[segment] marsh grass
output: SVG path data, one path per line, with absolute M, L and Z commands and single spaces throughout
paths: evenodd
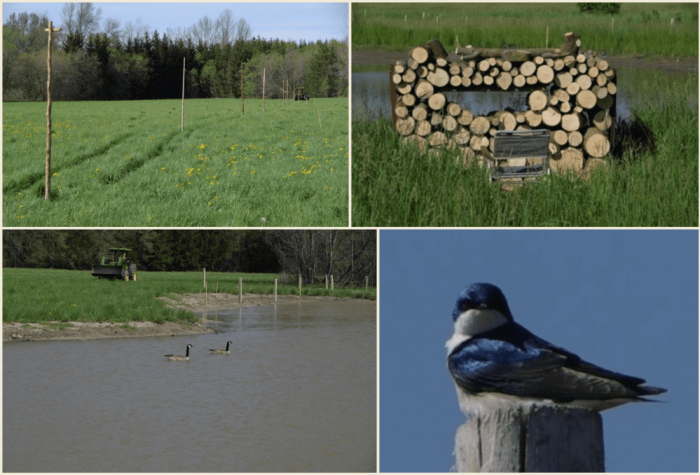
M 3 221 L 5 226 L 259 226 L 286 226 L 348 226 L 348 100 L 343 98 L 298 102 L 266 101 L 266 112 L 262 111 L 261 100 L 247 100 L 245 116 L 241 116 L 240 99 L 187 100 L 185 104 L 185 131 L 180 131 L 180 101 L 58 102 L 53 105 L 52 169 L 51 202 L 44 201 L 45 103 L 5 103 L 3 109 Z
M 633 113 L 633 119 L 625 125 L 615 146 L 618 155 L 610 157 L 608 168 L 595 170 L 587 181 L 564 175 L 552 175 L 543 183 L 521 187 L 511 192 L 504 192 L 489 182 L 487 170 L 472 164 L 466 169 L 461 166 L 456 152 L 445 151 L 437 158 L 401 142 L 388 119 L 361 118 L 353 122 L 353 226 L 406 227 L 468 226 L 473 227 L 544 227 L 627 226 L 653 227 L 660 226 L 698 226 L 698 109 L 689 98 L 697 94 L 697 76 L 685 85 L 671 88 L 662 84 L 649 84 L 645 99 Z
M 129 321 L 138 321 L 194 323 L 199 319 L 189 312 L 166 308 L 165 304 L 155 297 L 177 298 L 171 294 L 204 293 L 202 274 L 198 272 L 167 273 L 163 272 L 139 272 L 137 282 L 127 282 L 115 280 L 103 280 L 92 277 L 89 271 L 74 271 L 47 269 L 18 269 L 4 268 L 3 273 L 3 321 L 7 323 L 18 322 L 58 322 L 51 325 L 65 325 L 70 321 L 91 322 L 110 322 L 123 323 L 125 329 Z M 212 273 L 206 273 L 210 293 L 218 280 L 219 292 L 238 293 L 238 278 L 243 277 L 243 293 L 273 294 L 275 274 Z M 376 299 L 376 289 L 337 289 L 333 293 L 317 286 L 304 286 L 301 295 L 329 295 L 344 297 Z M 280 285 L 277 293 L 281 295 L 298 295 L 298 286 Z
M 698 55 L 698 4 L 646 3 L 623 3 L 620 14 L 613 16 L 580 13 L 576 3 L 543 4 L 529 3 L 510 4 L 486 3 L 353 3 L 352 8 L 352 27 L 353 49 L 370 49 L 407 50 L 435 38 L 439 38 L 448 51 L 454 51 L 456 44 L 498 48 L 508 43 L 520 47 L 545 47 L 546 31 L 549 26 L 549 47 L 560 46 L 564 32 L 574 31 L 582 37 L 583 48 L 604 52 L 611 55 L 692 56 Z

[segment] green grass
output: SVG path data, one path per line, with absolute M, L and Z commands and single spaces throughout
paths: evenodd
M 267 100 L 263 113 L 261 100 L 246 100 L 244 117 L 239 99 L 187 100 L 185 104 L 185 131 L 180 133 L 181 102 L 177 100 L 100 102 L 57 102 L 53 104 L 51 202 L 43 200 L 46 133 L 46 103 L 4 103 L 3 108 L 3 226 L 193 226 L 262 226 L 264 216 L 267 226 L 293 227 L 308 226 L 348 226 L 348 102 L 346 98 L 333 99 L 314 99 L 306 103 Z
M 448 51 L 453 51 L 457 44 L 484 47 L 500 47 L 504 44 L 514 44 L 520 47 L 545 47 L 546 31 L 549 27 L 549 47 L 560 45 L 564 33 L 572 31 L 581 35 L 583 48 L 607 52 L 612 55 L 644 55 L 673 57 L 698 55 L 698 3 L 675 4 L 669 3 L 644 4 L 623 2 L 619 16 L 599 15 L 581 14 L 576 3 L 541 4 L 527 3 L 511 4 L 487 3 L 352 3 L 352 33 L 353 49 L 385 49 L 398 51 L 407 50 L 435 38 L 439 38 Z M 671 17 L 675 19 L 673 29 L 670 25 Z
M 636 113 L 636 124 L 644 124 L 651 132 L 655 148 L 651 149 L 649 138 L 628 135 L 621 146 L 622 153 L 610 163 L 609 170 L 595 170 L 589 182 L 553 174 L 546 182 L 519 188 L 512 192 L 501 192 L 498 185 L 489 183 L 487 170 L 474 165 L 466 169 L 456 163 L 456 153 L 445 152 L 439 158 L 422 153 L 417 148 L 403 145 L 389 120 L 360 119 L 353 121 L 353 226 L 401 227 L 406 226 L 532 227 L 637 226 L 641 227 L 672 226 L 698 227 L 698 118 L 697 99 L 690 105 L 689 97 L 697 97 L 697 75 L 671 88 L 657 83 L 637 92 L 645 98 Z
M 137 282 L 101 280 L 91 276 L 89 271 L 75 271 L 40 269 L 18 269 L 4 268 L 3 273 L 3 321 L 7 323 L 20 322 L 67 322 L 114 322 L 126 324 L 131 321 L 147 321 L 160 322 L 171 321 L 185 323 L 198 321 L 197 317 L 186 311 L 168 309 L 157 297 L 178 294 L 203 292 L 201 272 L 168 273 L 162 272 L 139 272 Z M 272 274 L 217 273 L 212 272 L 207 274 L 210 293 L 219 283 L 219 292 L 238 293 L 238 278 L 243 277 L 243 293 L 273 294 L 273 280 L 279 276 Z M 328 295 L 347 297 L 376 299 L 376 289 L 336 289 L 333 293 L 319 286 L 305 286 L 302 290 L 302 295 Z M 295 285 L 278 285 L 278 294 L 298 295 L 298 287 Z

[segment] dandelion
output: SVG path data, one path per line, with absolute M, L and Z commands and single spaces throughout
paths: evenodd
M 99 171 L 99 168 L 96 168 L 95 170 L 96 172 Z
M 166 170 L 166 167 L 161 167 L 161 170 Z
M 60 173 L 57 172 L 55 173 L 51 176 L 56 177 L 60 176 Z

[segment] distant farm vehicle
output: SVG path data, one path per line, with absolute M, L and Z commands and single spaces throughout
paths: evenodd
M 99 265 L 92 266 L 92 275 L 99 278 L 116 279 L 121 279 L 127 281 L 136 281 L 136 265 L 130 262 L 126 257 L 126 253 L 132 250 L 125 248 L 109 248 L 113 253 L 112 259 L 106 256 L 102 256 Z
M 308 100 L 310 96 L 305 92 L 303 88 L 298 88 L 294 90 L 294 99 L 295 101 L 300 100 Z

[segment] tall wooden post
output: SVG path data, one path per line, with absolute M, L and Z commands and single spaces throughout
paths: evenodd
M 263 84 L 262 103 L 263 109 L 263 113 L 265 110 L 265 73 L 266 71 L 264 67 Z
M 239 304 L 242 303 L 242 278 L 239 278 Z
M 278 279 L 275 279 L 274 282 L 274 302 L 277 303 L 277 289 Z
M 241 64 L 241 88 L 242 108 L 242 115 L 244 115 L 244 91 L 243 72 L 243 67 Z
M 501 409 L 473 417 L 458 428 L 455 440 L 456 472 L 605 472 L 604 457 L 602 419 L 599 413 L 587 410 L 553 406 L 535 406 L 531 408 Z
M 49 21 L 48 28 L 44 30 L 48 32 L 47 74 L 47 110 L 46 114 L 47 122 L 46 156 L 45 167 L 45 200 L 50 200 L 51 160 L 51 93 L 50 89 L 51 81 L 51 67 L 52 45 L 52 33 L 55 32 L 61 31 L 61 28 L 52 28 L 52 21 Z
M 185 63 L 186 59 L 187 58 L 183 57 L 183 67 L 182 88 L 182 103 L 181 124 L 181 131 L 184 131 L 184 109 L 185 87 Z

